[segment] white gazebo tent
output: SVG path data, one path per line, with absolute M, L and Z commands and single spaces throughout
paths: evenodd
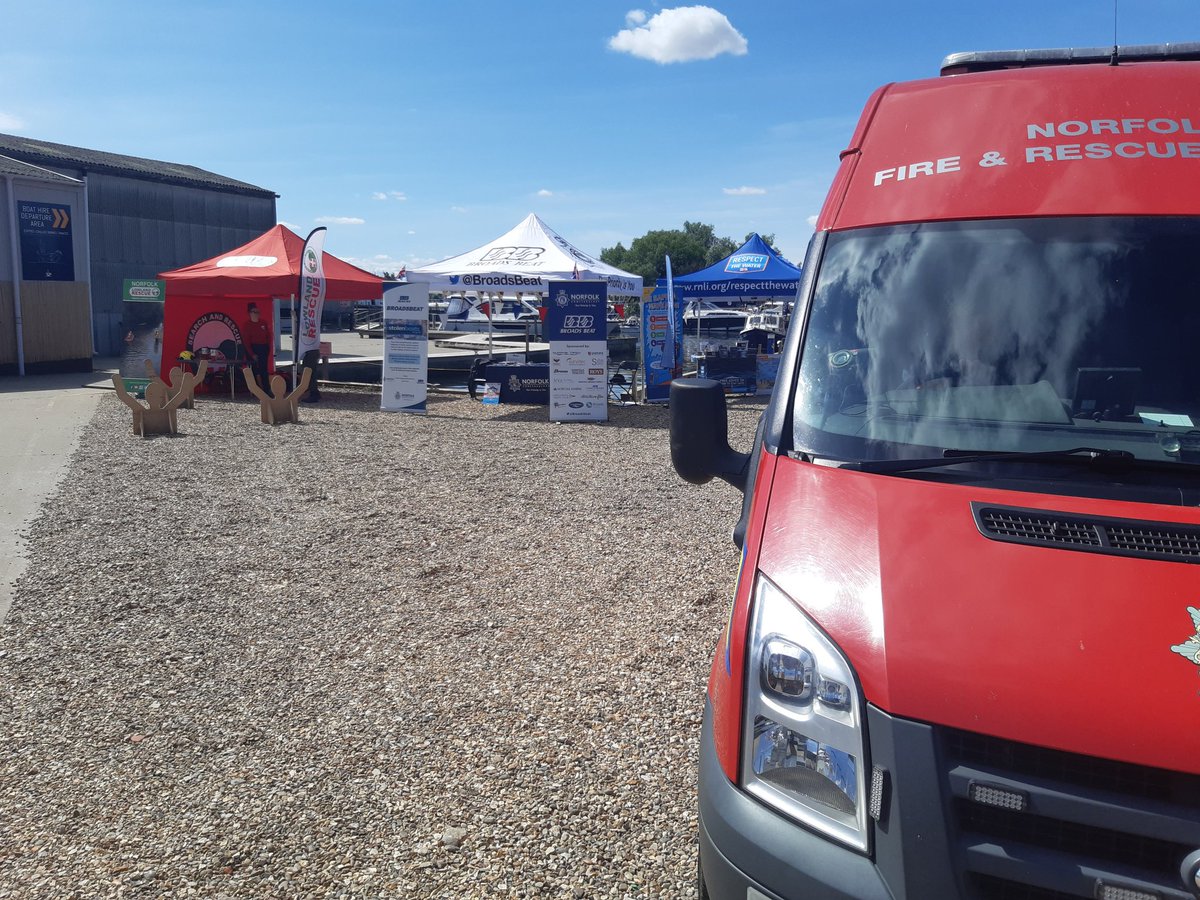
M 523 221 L 509 231 L 481 247 L 430 265 L 408 270 L 407 275 L 409 282 L 429 282 L 431 290 L 473 292 L 481 294 L 547 294 L 549 282 L 575 279 L 607 282 L 609 297 L 624 296 L 640 298 L 642 294 L 642 278 L 609 265 L 579 250 L 547 226 L 536 214 L 530 213 Z

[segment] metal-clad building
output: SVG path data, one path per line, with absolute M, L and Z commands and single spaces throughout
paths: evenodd
M 86 227 L 73 227 L 70 210 L 84 208 L 86 186 L 82 181 L 0 155 L 0 374 L 65 369 L 92 369 L 93 345 L 88 283 L 75 277 L 76 260 L 87 258 Z
M 0 133 L 0 156 L 41 168 L 82 182 L 85 187 L 81 208 L 63 209 L 63 217 L 70 213 L 75 228 L 82 230 L 83 253 L 77 254 L 72 279 L 55 272 L 56 279 L 88 283 L 90 289 L 91 320 L 95 355 L 120 356 L 127 323 L 122 295 L 125 278 L 154 278 L 157 273 L 198 262 L 248 241 L 276 225 L 276 193 L 191 166 L 84 149 Z M 21 218 L 20 283 L 24 294 L 45 277 L 26 244 L 25 226 Z M 21 193 L 37 192 L 31 182 L 26 189 L 10 191 L 5 203 L 20 206 L 21 216 L 33 208 L 32 201 L 21 201 Z M 29 315 L 28 303 L 23 304 L 25 316 Z M 25 185 L 24 177 L 11 180 Z M 0 356 L 0 371 L 7 369 Z

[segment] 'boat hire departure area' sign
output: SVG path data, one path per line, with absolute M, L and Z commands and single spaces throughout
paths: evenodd
M 67 205 L 41 203 L 34 201 L 19 201 L 19 229 L 22 265 L 22 276 L 24 280 L 75 281 L 71 216 L 71 208 Z

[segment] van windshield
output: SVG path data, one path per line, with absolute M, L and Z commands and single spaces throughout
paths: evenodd
M 937 457 L 946 451 L 1043 452 L 1090 446 L 1148 460 L 1200 462 L 1200 218 L 1090 217 L 938 223 L 881 227 L 834 233 L 828 239 L 806 325 L 795 405 L 795 448 L 819 456 L 848 461 Z

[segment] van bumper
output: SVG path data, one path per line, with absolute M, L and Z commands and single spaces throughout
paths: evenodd
M 736 787 L 727 779 L 716 758 L 711 721 L 711 709 L 706 702 L 701 743 L 699 779 L 699 836 L 701 869 L 711 900 L 800 900 L 804 898 L 855 898 L 859 900 L 891 900 L 892 896 L 871 859 L 824 838 L 784 818 Z

